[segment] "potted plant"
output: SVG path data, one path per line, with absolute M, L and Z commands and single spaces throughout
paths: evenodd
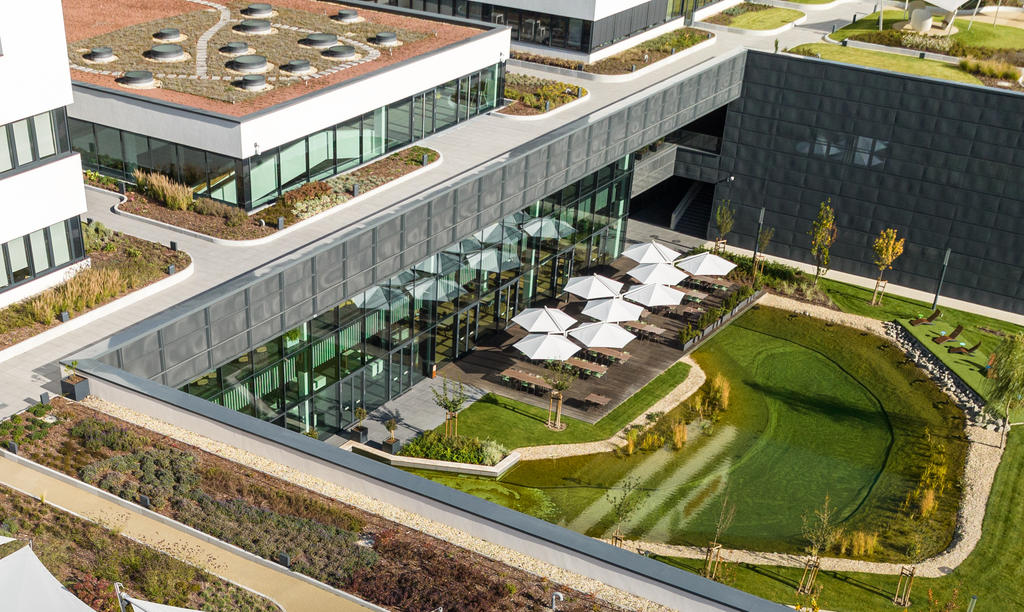
M 385 423 L 386 428 L 389 433 L 389 438 L 382 443 L 383 450 L 390 454 L 396 454 L 401 447 L 401 444 L 394 435 L 397 428 L 397 422 L 393 417 Z
M 367 411 L 361 406 L 357 406 L 354 411 L 355 422 L 353 427 L 349 431 L 350 440 L 365 444 L 368 438 L 368 429 L 362 425 L 362 421 L 367 417 Z
M 90 394 L 89 381 L 77 372 L 77 361 L 73 361 L 64 367 L 65 376 L 61 380 L 61 394 L 75 401 L 80 401 L 86 398 Z

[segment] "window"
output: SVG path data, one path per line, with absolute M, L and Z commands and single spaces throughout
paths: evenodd
M 7 243 L 6 246 L 10 267 L 10 273 L 12 282 L 17 283 L 25 280 L 31 277 L 31 272 L 23 236 Z
M 14 143 L 15 154 L 15 158 L 18 165 L 24 165 L 34 160 L 29 123 L 27 119 L 15 122 L 12 126 L 12 131 Z
M 280 157 L 281 190 L 285 191 L 294 188 L 307 182 L 306 151 L 306 143 L 304 139 L 285 147 L 281 150 Z
M 361 157 L 360 150 L 360 143 L 361 119 L 357 118 L 340 125 L 337 130 L 336 137 L 338 172 L 347 170 L 359 165 Z
M 312 135 L 308 139 L 309 174 L 312 181 L 329 177 L 334 174 L 334 129 L 329 129 Z
M 30 245 L 32 260 L 32 265 L 35 275 L 38 275 L 44 271 L 52 267 L 49 260 L 47 249 L 45 233 L 45 229 L 40 229 L 28 235 Z
M 61 266 L 71 261 L 72 258 L 69 246 L 69 241 L 66 224 L 65 222 L 59 222 L 49 227 L 49 231 L 53 258 L 53 265 L 56 267 Z
M 883 165 L 888 155 L 889 142 L 866 137 L 857 137 L 853 160 L 854 165 L 870 167 L 877 167 Z
M 45 158 L 56 154 L 57 149 L 53 126 L 50 113 L 43 113 L 33 117 L 32 119 L 38 151 L 38 158 Z
M 251 198 L 253 206 L 258 206 L 275 198 L 277 194 L 277 157 L 275 153 L 257 158 L 252 158 L 250 162 L 250 172 Z
M 11 152 L 11 146 L 7 135 L 7 131 L 5 127 L 0 127 L 0 172 L 4 172 L 13 168 L 14 167 L 13 158 Z
M 65 133 L 65 117 L 63 107 L 52 111 L 43 113 L 5 125 L 0 125 L 0 173 L 61 153 L 65 153 L 70 150 Z M 91 152 L 90 143 L 82 142 L 83 150 Z M 88 129 L 91 142 L 92 126 L 85 124 Z

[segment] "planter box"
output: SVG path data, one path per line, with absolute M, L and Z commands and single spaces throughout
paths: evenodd
M 402 444 L 398 439 L 391 441 L 386 440 L 382 442 L 382 447 L 384 451 L 388 453 L 393 455 L 397 454 L 402 446 Z
M 89 380 L 84 378 L 80 377 L 78 381 L 73 383 L 67 378 L 61 379 L 61 394 L 75 401 L 80 401 L 86 398 L 90 394 Z
M 361 426 L 350 429 L 347 433 L 350 440 L 363 444 L 367 443 L 368 437 L 368 428 Z

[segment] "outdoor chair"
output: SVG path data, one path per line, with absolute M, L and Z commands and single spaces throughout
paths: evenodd
M 944 335 L 932 338 L 932 341 L 938 344 L 942 344 L 949 341 L 956 339 L 963 330 L 963 325 L 958 325 L 952 333 L 948 335 Z
M 974 346 L 969 348 L 963 347 L 952 347 L 948 349 L 948 352 L 954 354 L 960 354 L 969 355 L 973 354 L 976 350 L 980 348 L 981 344 L 980 341 Z
M 931 315 L 926 318 L 920 318 L 914 319 L 909 322 L 911 326 L 917 326 L 923 324 L 932 324 L 941 314 L 940 309 L 936 309 Z

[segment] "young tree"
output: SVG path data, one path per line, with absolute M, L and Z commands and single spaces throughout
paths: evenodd
M 725 236 L 732 230 L 735 220 L 735 210 L 731 205 L 730 200 L 721 200 L 715 212 L 715 221 L 718 234 L 718 242 L 724 242 Z M 716 250 L 718 245 L 716 243 Z
M 771 226 L 766 226 L 759 233 L 757 241 L 759 255 L 761 258 L 760 264 L 756 260 L 754 263 L 754 275 L 758 274 L 758 268 L 763 269 L 764 261 L 763 256 L 766 251 L 768 246 L 773 238 L 776 230 Z
M 548 371 L 544 376 L 544 380 L 552 387 L 549 400 L 548 426 L 557 430 L 562 430 L 561 417 L 564 392 L 568 390 L 576 380 L 578 376 L 577 370 L 565 362 L 555 361 L 548 361 L 545 366 Z M 553 423 L 551 417 L 552 400 L 557 399 L 557 407 Z
M 622 526 L 642 504 L 648 492 L 640 488 L 641 482 L 637 476 L 631 476 L 623 480 L 617 488 L 610 489 L 605 493 L 606 500 L 611 507 L 616 523 L 614 536 L 615 540 L 620 539 Z
M 837 237 L 837 227 L 834 210 L 831 205 L 831 199 L 827 198 L 820 206 L 818 214 L 809 233 L 811 237 L 811 254 L 815 258 L 816 268 L 814 283 L 817 284 L 819 277 L 824 276 L 828 272 L 830 261 L 830 250 Z
M 1004 444 L 1009 418 L 1009 413 L 1012 407 L 1020 404 L 1024 395 L 1024 332 L 1020 332 L 1014 335 L 1005 337 L 998 346 L 994 355 L 993 369 L 995 373 L 989 388 L 989 405 L 1003 414 L 1004 418 L 1003 436 L 1001 444 Z
M 839 527 L 835 524 L 836 520 L 837 508 L 831 505 L 830 497 L 827 493 L 823 505 L 818 509 L 814 510 L 811 516 L 804 514 L 802 518 L 802 535 L 809 545 L 808 550 L 812 557 L 816 557 L 825 552 L 833 545 L 839 534 Z
M 735 516 L 736 509 L 734 504 L 729 504 L 729 500 L 728 495 L 723 495 L 719 516 L 716 525 L 714 538 L 708 548 L 705 560 L 704 576 L 712 580 L 716 580 L 721 562 L 721 547 L 719 541 L 724 532 L 731 526 Z
M 883 277 L 885 270 L 892 269 L 894 261 L 903 253 L 905 238 L 897 238 L 897 230 L 893 228 L 884 229 L 873 243 L 874 261 L 880 272 L 873 295 L 871 305 L 880 304 L 884 293 Z
M 449 390 L 447 378 L 443 378 L 441 392 L 434 388 L 432 389 L 435 405 L 445 411 L 445 437 L 458 437 L 457 424 L 457 418 L 458 412 L 462 410 L 467 400 L 463 384 L 459 382 L 457 387 Z

